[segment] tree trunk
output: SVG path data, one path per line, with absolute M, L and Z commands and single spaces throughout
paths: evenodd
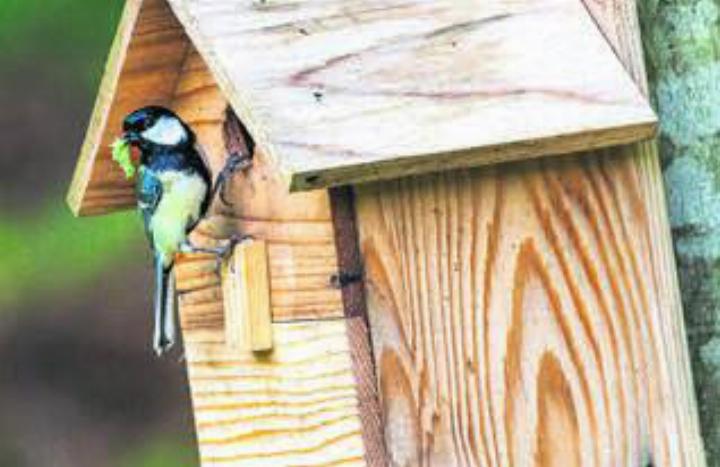
M 689 341 L 700 417 L 709 466 L 720 466 L 720 0 L 642 0 L 639 5 L 648 72 L 655 106 L 660 116 L 660 147 Z

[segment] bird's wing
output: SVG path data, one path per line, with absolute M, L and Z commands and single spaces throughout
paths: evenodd
M 162 197 L 163 189 L 161 181 L 152 170 L 142 168 L 139 173 L 137 180 L 137 188 L 136 186 L 138 208 L 142 215 L 146 233 L 149 239 L 152 243 L 152 234 L 150 226 L 151 219 Z
M 194 148 L 197 153 L 200 157 L 205 167 L 206 167 L 209 171 L 211 166 L 210 165 L 208 157 L 202 146 L 198 143 L 197 142 L 194 144 Z
M 201 206 L 200 218 L 204 217 L 212 201 L 213 185 L 212 176 L 209 169 L 211 168 L 207 154 L 199 143 L 195 143 L 194 148 L 195 151 L 198 155 L 202 164 L 196 167 L 200 176 L 204 179 L 208 186 L 208 189 L 205 197 Z M 188 232 L 193 229 L 197 222 L 195 222 L 188 226 Z

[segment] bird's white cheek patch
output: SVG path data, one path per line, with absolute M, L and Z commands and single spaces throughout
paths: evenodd
M 162 117 L 156 121 L 154 125 L 142 133 L 143 138 L 154 143 L 162 145 L 176 145 L 181 143 L 187 139 L 186 130 L 178 120 L 170 117 Z

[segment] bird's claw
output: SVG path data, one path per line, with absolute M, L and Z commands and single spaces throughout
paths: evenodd
M 217 253 L 215 257 L 216 264 L 215 265 L 215 269 L 218 274 L 220 273 L 222 265 L 225 260 L 229 259 L 237 245 L 254 238 L 250 235 L 243 235 L 233 234 L 228 240 L 227 244 L 218 248 Z
M 225 165 L 218 176 L 216 182 L 214 191 L 218 194 L 221 201 L 228 206 L 232 206 L 232 202 L 228 201 L 225 193 L 227 182 L 232 175 L 238 171 L 247 169 L 252 163 L 251 157 L 247 155 L 234 152 L 229 155 Z
M 232 253 L 234 249 L 237 245 L 242 243 L 253 239 L 252 235 L 242 234 L 233 234 L 228 240 L 227 245 L 223 249 L 222 255 L 225 259 L 229 258 Z

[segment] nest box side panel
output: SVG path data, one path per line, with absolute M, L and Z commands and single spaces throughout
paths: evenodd
M 329 199 L 325 190 L 294 194 L 287 193 L 260 147 L 256 147 L 252 169 L 234 176 L 227 192 L 231 206 L 216 202 L 210 209 L 210 215 L 194 230 L 192 240 L 197 245 L 214 246 L 235 232 L 254 236 L 249 244 L 266 244 L 269 297 L 271 313 L 271 351 L 251 352 L 252 342 L 236 342 L 242 330 L 225 328 L 243 320 L 228 320 L 223 289 L 213 258 L 207 255 L 182 255 L 177 258 L 176 275 L 184 344 L 202 465 L 376 465 L 365 461 L 371 457 L 363 414 L 368 406 L 376 403 L 372 372 L 359 373 L 356 361 L 371 362 L 368 335 L 362 324 L 345 319 L 341 291 L 330 284 L 338 269 Z M 215 174 L 224 166 L 230 141 L 238 133 L 224 97 L 199 54 L 191 48 L 179 80 L 171 107 L 194 128 Z
M 207 61 L 238 114 L 289 181 L 293 191 L 463 167 L 598 148 L 648 138 L 654 131 L 655 115 L 579 0 L 487 1 L 458 1 L 338 0 L 323 2 L 257 2 L 168 0 L 192 39 Z
M 369 314 L 389 456 L 399 465 L 481 465 L 596 466 L 665 465 L 704 466 L 704 460 L 656 145 L 643 143 L 574 156 L 421 176 L 359 186 L 356 190 L 361 245 L 366 269 Z M 640 43 L 633 2 L 614 0 L 590 9 L 614 28 L 604 31 L 642 90 L 645 86 Z
M 110 143 L 121 133 L 121 121 L 127 113 L 141 106 L 155 104 L 168 106 L 174 94 L 175 88 L 190 42 L 165 0 L 127 0 L 107 63 L 90 122 L 67 197 L 71 209 L 77 215 L 100 214 L 135 206 L 133 182 L 126 180 L 122 172 L 111 159 Z

